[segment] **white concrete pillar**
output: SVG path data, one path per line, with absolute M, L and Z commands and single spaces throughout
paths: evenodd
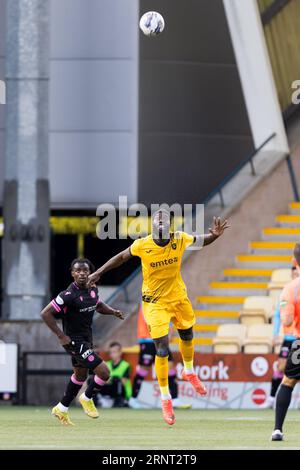
M 232 41 L 240 76 L 254 141 L 256 147 L 262 144 L 272 133 L 276 132 L 276 137 L 266 146 L 265 150 L 274 150 L 289 153 L 289 147 L 275 85 L 271 66 L 258 6 L 256 0 L 223 0 Z

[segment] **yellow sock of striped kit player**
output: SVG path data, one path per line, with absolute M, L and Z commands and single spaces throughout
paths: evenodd
M 165 400 L 166 399 L 170 399 L 171 397 L 169 390 L 168 377 L 168 356 L 164 357 L 161 357 L 156 355 L 155 358 L 155 368 L 161 394 L 161 398 Z
M 194 340 L 183 341 L 181 338 L 179 344 L 181 354 L 183 359 L 184 369 L 187 374 L 191 374 L 194 373 L 193 361 L 194 355 Z

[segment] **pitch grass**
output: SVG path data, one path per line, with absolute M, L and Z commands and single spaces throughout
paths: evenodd
M 81 409 L 73 407 L 69 412 L 75 427 L 63 427 L 56 418 L 51 417 L 49 409 L 41 407 L 10 407 L 2 406 L 0 410 L 0 449 L 45 449 L 50 450 L 71 449 L 112 450 L 116 449 L 127 450 L 147 449 L 151 450 L 168 449 L 176 450 L 199 449 L 300 449 L 299 433 L 300 429 L 300 411 L 289 411 L 285 428 L 286 441 L 270 443 L 270 436 L 273 426 L 274 414 L 272 410 L 247 411 L 239 410 L 176 410 L 177 423 L 172 427 L 165 424 L 161 418 L 160 410 L 138 410 L 122 409 L 100 410 L 101 418 L 94 420 L 88 418 Z

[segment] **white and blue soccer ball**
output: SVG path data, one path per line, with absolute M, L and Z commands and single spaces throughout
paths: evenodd
M 140 28 L 145 35 L 148 36 L 156 36 L 162 33 L 165 27 L 165 24 L 164 19 L 160 13 L 154 11 L 150 11 L 143 14 L 143 15 L 140 20 Z

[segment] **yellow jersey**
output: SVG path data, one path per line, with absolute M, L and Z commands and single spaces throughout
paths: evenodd
M 159 304 L 172 302 L 180 300 L 187 296 L 187 292 L 185 284 L 181 276 L 181 267 L 182 257 L 185 249 L 194 242 L 194 237 L 184 232 L 175 232 L 171 237 L 169 243 L 163 247 L 158 246 L 153 239 L 151 233 L 149 236 L 135 240 L 130 248 L 132 256 L 137 256 L 141 258 L 143 276 L 142 297 L 144 302 L 155 303 Z

